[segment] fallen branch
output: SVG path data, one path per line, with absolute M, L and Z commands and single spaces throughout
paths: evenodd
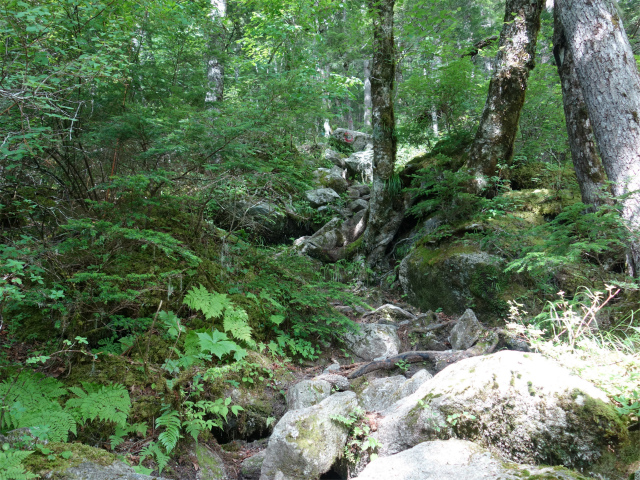
M 406 352 L 386 359 L 371 362 L 348 374 L 346 378 L 354 379 L 371 372 L 379 370 L 391 370 L 396 368 L 396 364 L 400 362 L 408 364 L 429 361 L 435 365 L 435 371 L 439 372 L 449 365 L 461 360 L 493 352 L 498 343 L 498 335 L 494 332 L 490 332 L 488 337 L 480 341 L 475 345 L 466 350 L 450 351 L 418 351 Z

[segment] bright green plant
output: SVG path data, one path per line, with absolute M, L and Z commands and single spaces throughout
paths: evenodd
M 9 447 L 9 444 L 0 445 L 0 480 L 27 480 L 37 478 L 39 476 L 25 470 L 22 461 L 31 454 L 34 452 L 30 451 L 24 451 L 14 450 Z
M 380 445 L 377 439 L 371 435 L 371 428 L 367 422 L 367 418 L 364 411 L 360 407 L 356 407 L 353 411 L 349 412 L 348 416 L 338 415 L 332 415 L 331 419 L 343 425 L 348 428 L 349 434 L 344 451 L 345 458 L 351 463 L 357 463 L 363 453 L 368 453 L 371 461 L 378 457 L 375 451 Z

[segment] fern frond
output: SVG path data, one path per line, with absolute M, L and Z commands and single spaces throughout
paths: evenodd
M 165 454 L 157 444 L 152 442 L 140 451 L 140 465 L 146 457 L 154 457 L 158 466 L 159 473 L 161 473 L 164 468 L 167 464 L 170 458 L 169 456 Z
M 73 387 L 69 389 L 78 397 L 69 399 L 66 404 L 66 408 L 78 416 L 79 420 L 84 423 L 97 419 L 107 422 L 112 422 L 119 426 L 123 427 L 126 423 L 131 407 L 131 402 L 129 394 L 125 387 L 119 384 L 107 385 L 101 385 L 83 381 L 82 385 L 86 391 L 86 394 L 80 387 Z
M 159 435 L 158 439 L 165 449 L 167 453 L 171 452 L 181 437 L 180 433 L 181 423 L 179 413 L 175 410 L 169 410 L 156 420 L 156 427 L 165 427 L 165 430 Z
M 0 451 L 0 480 L 27 480 L 37 478 L 39 476 L 25 470 L 21 463 L 24 459 L 32 453 L 32 451 L 10 451 L 6 452 Z
M 252 344 L 253 340 L 251 337 L 251 328 L 248 324 L 248 315 L 244 309 L 231 306 L 226 309 L 223 322 L 223 325 L 225 332 L 230 332 L 233 337 L 239 340 Z
M 70 413 L 62 410 L 59 405 L 51 403 L 52 410 L 37 410 L 26 413 L 21 417 L 16 428 L 30 428 L 32 433 L 41 438 L 45 438 L 50 441 L 57 442 L 67 442 L 69 432 L 77 435 L 76 426 L 76 420 Z M 59 410 L 53 409 L 58 408 Z
M 231 303 L 226 294 L 210 293 L 207 290 L 204 286 L 200 285 L 199 287 L 194 287 L 188 292 L 183 301 L 186 305 L 195 310 L 200 310 L 205 316 L 205 318 L 210 319 L 220 317 L 226 308 L 230 306 Z

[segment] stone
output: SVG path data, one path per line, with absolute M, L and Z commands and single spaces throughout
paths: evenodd
M 240 480 L 259 480 L 263 463 L 265 458 L 266 450 L 263 450 L 247 458 L 241 463 L 240 472 Z
M 346 167 L 349 175 L 359 180 L 366 182 L 371 182 L 373 178 L 373 149 L 368 149 L 370 150 L 359 151 L 352 154 L 345 160 Z
M 340 391 L 344 391 L 349 389 L 350 385 L 349 380 L 345 376 L 337 374 L 324 373 L 314 378 L 314 380 L 322 380 L 330 383 L 332 387 Z
M 480 323 L 474 313 L 471 309 L 467 309 L 458 321 L 451 331 L 450 340 L 451 345 L 454 350 L 466 350 L 475 344 L 480 337 L 480 334 L 484 331 L 484 327 Z
M 305 408 L 319 403 L 326 398 L 330 396 L 331 392 L 331 384 L 324 380 L 304 380 L 290 387 L 287 393 L 287 403 L 289 411 Z
M 371 361 L 375 359 L 382 359 L 399 354 L 400 342 L 397 333 L 397 327 L 391 325 L 369 324 L 360 324 L 360 333 L 347 332 L 343 336 L 343 340 L 348 350 L 357 357 L 366 361 Z
M 196 480 L 227 480 L 230 478 L 227 473 L 223 460 L 219 454 L 202 444 L 197 444 L 195 447 L 195 452 L 199 468 L 196 473 Z
M 532 478 L 562 480 L 589 480 L 585 476 L 565 468 L 542 467 L 505 462 L 485 449 L 471 442 L 457 439 L 424 442 L 410 449 L 389 457 L 379 458 L 370 463 L 354 480 L 442 480 L 446 479 L 465 480 L 515 480 Z
M 303 480 L 316 479 L 329 470 L 336 460 L 342 455 L 348 434 L 348 427 L 330 417 L 338 415 L 347 416 L 357 407 L 356 395 L 352 392 L 341 392 L 333 395 L 316 405 L 306 408 L 287 412 L 277 424 L 269 441 L 261 471 L 260 480 Z
M 365 196 L 370 194 L 370 189 L 369 185 L 363 184 L 357 184 L 350 187 L 358 191 L 359 195 L 361 196 Z
M 362 317 L 369 319 L 366 321 L 371 321 L 373 320 L 378 322 L 383 321 L 390 322 L 393 324 L 403 320 L 416 320 L 416 316 L 413 314 L 397 306 L 390 304 L 385 304 L 373 311 L 367 313 Z
M 350 199 L 358 199 L 360 198 L 360 194 L 359 190 L 353 187 L 349 187 L 347 191 L 347 194 Z
M 334 150 L 330 149 L 326 149 L 323 155 L 325 160 L 327 160 L 331 162 L 335 165 L 339 167 L 344 168 L 345 164 L 344 160 L 345 156 Z
M 334 306 L 334 309 L 339 312 L 343 314 L 350 314 L 354 313 L 354 309 L 352 307 L 343 305 L 337 305 L 339 306 Z
M 332 189 L 338 193 L 343 193 L 347 191 L 349 185 L 346 179 L 346 170 L 336 166 L 335 166 L 330 169 L 322 168 L 318 168 L 315 173 L 317 182 L 324 187 Z
M 343 255 L 343 248 L 345 244 L 345 239 L 342 230 L 342 222 L 338 217 L 334 217 L 331 221 L 328 222 L 312 236 L 299 242 L 300 253 L 304 254 L 322 261 L 334 261 Z
M 432 378 L 432 375 L 422 368 L 409 379 L 401 375 L 390 377 L 372 379 L 369 385 L 362 391 L 358 397 L 360 406 L 367 411 L 382 411 L 388 408 L 396 402 L 414 393 L 423 384 Z
M 348 209 L 353 212 L 358 212 L 358 211 L 367 209 L 369 205 L 367 201 L 360 199 L 358 199 L 348 204 Z
M 398 273 L 400 283 L 409 303 L 423 311 L 441 308 L 446 315 L 461 315 L 466 308 L 473 307 L 475 313 L 488 321 L 502 319 L 508 310 L 506 299 L 514 297 L 518 287 L 517 282 L 513 281 L 510 274 L 504 272 L 505 262 L 501 257 L 478 251 L 472 247 L 462 246 L 452 246 L 448 248 L 434 249 L 423 246 L 417 246 L 401 262 Z
M 145 475 L 136 473 L 133 468 L 120 461 L 116 461 L 106 466 L 91 462 L 83 462 L 76 466 L 70 467 L 63 472 L 53 471 L 46 475 L 45 478 L 54 478 L 57 480 L 112 480 L 116 479 L 121 480 L 167 480 L 162 477 Z
M 384 418 L 379 422 L 377 436 L 382 445 L 380 451 L 385 455 L 394 454 L 424 441 L 454 436 L 474 441 L 497 450 L 504 458 L 520 463 L 563 465 L 572 468 L 585 468 L 597 461 L 604 450 L 626 440 L 627 433 L 615 409 L 604 392 L 539 354 L 503 351 L 495 354 L 465 359 L 447 367 L 423 385 L 412 395 L 401 400 L 383 412 Z
M 367 210 L 360 210 L 342 224 L 341 229 L 342 236 L 346 245 L 351 243 L 358 239 L 364 232 L 366 228 L 367 218 Z
M 313 208 L 317 208 L 331 203 L 339 199 L 341 197 L 333 189 L 329 188 L 322 188 L 318 189 L 310 190 L 305 192 L 305 196 L 307 200 Z
M 373 145 L 373 141 L 371 135 L 361 132 L 342 128 L 338 128 L 331 134 L 331 141 L 340 146 L 339 149 L 351 150 L 354 152 L 358 152 L 367 149 L 371 149 Z

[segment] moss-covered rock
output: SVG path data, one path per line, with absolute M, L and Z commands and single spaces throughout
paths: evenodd
M 471 308 L 485 321 L 502 317 L 507 310 L 506 300 L 514 297 L 514 290 L 517 286 L 512 280 L 510 275 L 504 273 L 505 263 L 502 258 L 480 251 L 476 247 L 462 244 L 455 244 L 442 248 L 433 248 L 419 245 L 406 256 L 401 263 L 399 271 L 399 280 L 410 304 L 424 310 L 442 309 L 446 314 L 462 314 L 467 308 Z

